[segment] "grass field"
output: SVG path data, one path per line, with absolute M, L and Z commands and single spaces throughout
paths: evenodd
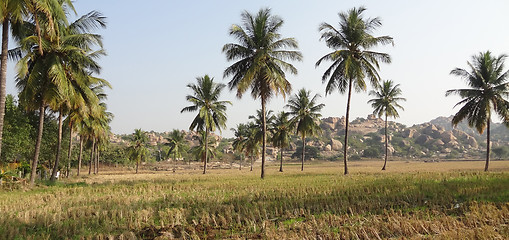
M 206 175 L 199 174 L 199 170 L 189 170 L 173 172 L 158 172 L 144 171 L 136 176 L 130 172 L 108 169 L 99 175 L 68 179 L 51 186 L 41 185 L 33 189 L 20 189 L 0 192 L 0 239 L 222 239 L 226 238 L 271 239 L 420 239 L 424 238 L 443 239 L 509 239 L 509 161 L 494 161 L 490 166 L 491 171 L 487 173 L 481 172 L 484 162 L 444 162 L 434 163 L 412 162 L 388 162 L 388 171 L 380 172 L 380 161 L 351 162 L 351 174 L 347 176 L 342 175 L 342 167 L 336 163 L 319 163 L 308 165 L 302 173 L 299 165 L 286 165 L 283 173 L 277 172 L 278 166 L 269 166 L 266 179 L 259 179 L 259 168 L 252 173 L 246 168 L 241 171 L 234 169 L 212 170 Z

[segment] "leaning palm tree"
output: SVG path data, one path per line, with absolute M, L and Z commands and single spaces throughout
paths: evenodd
M 506 125 L 509 125 L 509 102 L 505 99 L 509 94 L 509 71 L 504 71 L 504 62 L 507 56 L 503 54 L 497 57 L 493 56 L 491 52 L 482 52 L 472 57 L 472 62 L 467 62 L 470 68 L 470 73 L 468 70 L 457 68 L 451 71 L 451 74 L 465 79 L 467 84 L 471 88 L 448 90 L 445 96 L 454 95 L 458 95 L 463 99 L 454 106 L 463 105 L 453 118 L 451 123 L 455 126 L 466 118 L 470 127 L 475 127 L 481 135 L 487 129 L 487 147 L 485 167 L 485 171 L 488 171 L 490 156 L 490 125 L 492 118 L 492 110 L 504 121 Z
M 393 39 L 388 36 L 375 37 L 371 35 L 374 30 L 382 25 L 380 18 L 365 19 L 362 14 L 367 8 L 361 7 L 351 9 L 347 12 L 343 12 L 339 13 L 340 20 L 338 29 L 327 23 L 322 23 L 319 28 L 321 32 L 321 39 L 325 40 L 326 45 L 335 50 L 327 54 L 318 60 L 315 66 L 317 67 L 324 61 L 332 61 L 332 65 L 325 71 L 322 77 L 322 83 L 327 82 L 326 89 L 326 93 L 330 94 L 337 88 L 341 94 L 348 93 L 347 99 L 344 153 L 344 174 L 348 174 L 347 157 L 349 117 L 352 88 L 354 88 L 357 92 L 366 91 L 366 84 L 365 79 L 367 78 L 373 86 L 377 86 L 381 76 L 378 75 L 379 61 L 387 63 L 392 61 L 388 54 L 370 50 L 380 45 L 393 44 Z
M 317 101 L 320 96 L 316 93 L 311 99 L 311 92 L 303 88 L 297 93 L 291 97 L 286 106 L 289 110 L 288 114 L 293 117 L 290 120 L 291 125 L 295 127 L 296 133 L 301 136 L 302 142 L 302 162 L 301 171 L 305 170 L 304 169 L 305 147 L 305 142 L 306 136 L 313 136 L 322 131 L 319 125 L 321 115 L 320 112 L 325 105 L 323 104 L 318 104 Z
M 296 40 L 292 38 L 282 38 L 279 32 L 282 26 L 283 21 L 280 17 L 272 15 L 270 9 L 262 9 L 254 16 L 246 10 L 241 16 L 243 23 L 242 25 L 234 24 L 230 29 L 229 34 L 238 40 L 238 43 L 231 43 L 224 45 L 222 50 L 226 55 L 227 61 L 237 61 L 224 71 L 224 77 L 233 77 L 228 84 L 230 90 L 236 89 L 239 99 L 249 89 L 251 89 L 251 94 L 254 99 L 260 98 L 262 111 L 265 114 L 267 102 L 275 95 L 281 94 L 284 97 L 291 92 L 291 83 L 286 79 L 285 70 L 293 74 L 297 74 L 297 69 L 285 60 L 301 60 L 302 56 L 300 52 L 286 49 L 297 49 L 298 45 Z M 261 178 L 264 178 L 265 172 L 265 162 L 266 134 L 267 130 L 266 119 L 263 120 L 262 159 Z
M 226 122 L 227 118 L 226 113 L 227 105 L 232 103 L 228 101 L 220 101 L 219 99 L 221 92 L 226 85 L 216 83 L 207 75 L 196 78 L 197 82 L 195 85 L 191 83 L 186 86 L 193 91 L 193 95 L 186 95 L 186 100 L 193 105 L 186 107 L 181 110 L 181 113 L 198 111 L 198 113 L 192 122 L 189 128 L 190 131 L 196 130 L 205 132 L 205 149 L 208 149 L 208 136 L 211 131 L 220 130 L 226 127 Z M 206 174 L 206 169 L 208 157 L 208 151 L 205 151 L 205 159 L 203 169 L 203 174 Z
M 373 113 L 379 117 L 385 116 L 385 157 L 384 164 L 382 170 L 385 170 L 388 156 L 388 117 L 398 118 L 399 114 L 396 108 L 403 110 L 405 109 L 397 102 L 402 101 L 406 101 L 406 99 L 399 97 L 401 94 L 401 89 L 399 88 L 399 84 L 394 85 L 392 80 L 382 81 L 382 84 L 377 91 L 370 91 L 369 95 L 376 97 L 368 101 L 374 109 Z
M 273 146 L 280 148 L 280 167 L 279 171 L 283 173 L 283 152 L 285 148 L 289 146 L 290 142 L 291 132 L 292 131 L 290 122 L 288 118 L 288 113 L 281 111 L 274 118 L 273 124 L 271 129 L 272 135 L 271 141 Z

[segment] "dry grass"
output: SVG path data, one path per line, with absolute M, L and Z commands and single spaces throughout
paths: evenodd
M 206 175 L 201 175 L 199 170 L 182 170 L 175 173 L 145 171 L 137 175 L 111 169 L 104 171 L 98 176 L 85 176 L 52 186 L 41 186 L 35 189 L 0 192 L 0 239 L 221 239 L 225 238 L 300 239 L 420 239 L 424 238 L 443 239 L 509 239 L 509 162 L 493 162 L 489 173 L 480 172 L 484 162 L 446 162 L 434 163 L 406 162 L 389 162 L 388 171 L 380 172 L 380 161 L 351 162 L 351 174 L 347 176 L 342 175 L 342 166 L 335 163 L 309 164 L 302 173 L 297 165 L 286 165 L 284 173 L 279 173 L 277 166 L 269 166 L 266 179 L 259 179 L 259 168 L 254 171 L 230 169 L 212 170 Z

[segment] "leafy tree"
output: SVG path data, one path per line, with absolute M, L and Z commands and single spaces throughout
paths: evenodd
M 214 146 L 216 142 L 217 141 L 213 138 L 208 138 L 208 137 L 205 131 L 200 131 L 198 137 L 195 138 L 200 142 L 197 146 L 195 146 L 190 150 L 196 159 L 204 162 L 204 166 L 206 166 L 206 162 L 210 161 L 211 156 L 212 158 L 216 156 L 217 152 Z
M 1 156 L 2 162 L 19 162 L 27 160 L 33 149 L 32 133 L 34 130 L 29 115 L 23 111 L 22 107 L 18 106 L 12 95 L 7 95 L 6 99 L 4 125 L 5 133 L 4 131 L 3 142 L 4 150 Z
M 399 97 L 401 94 L 401 89 L 399 88 L 399 84 L 394 85 L 393 81 L 389 80 L 387 81 L 383 81 L 381 86 L 378 89 L 378 91 L 370 91 L 369 95 L 376 97 L 368 101 L 374 109 L 373 113 L 379 117 L 383 115 L 385 116 L 385 157 L 384 164 L 382 170 L 386 169 L 387 160 L 388 156 L 388 127 L 387 125 L 389 116 L 394 118 L 398 118 L 399 114 L 396 108 L 404 110 L 404 108 L 397 102 L 402 101 L 406 101 L 406 99 Z
M 365 79 L 368 78 L 372 85 L 376 86 L 380 80 L 377 70 L 379 69 L 379 61 L 388 63 L 392 62 L 389 54 L 371 51 L 378 46 L 393 43 L 393 39 L 388 36 L 373 37 L 372 32 L 382 25 L 380 18 L 364 18 L 363 13 L 367 8 L 361 7 L 351 9 L 347 12 L 343 12 L 339 13 L 340 20 L 338 29 L 327 23 L 322 23 L 319 28 L 321 32 L 321 39 L 325 40 L 326 45 L 334 50 L 321 58 L 316 62 L 316 68 L 324 61 L 332 61 L 332 65 L 326 70 L 322 77 L 322 82 L 327 82 L 326 89 L 326 93 L 330 94 L 337 88 L 341 94 L 348 93 L 347 99 L 344 154 L 344 165 L 345 169 L 344 174 L 348 174 L 347 156 L 349 117 L 352 88 L 354 88 L 357 92 L 366 91 L 366 84 Z
M 301 60 L 302 56 L 300 52 L 286 49 L 297 49 L 298 45 L 296 40 L 292 38 L 282 38 L 279 32 L 283 24 L 283 20 L 280 17 L 272 15 L 270 9 L 262 9 L 254 16 L 246 10 L 241 16 L 243 23 L 242 25 L 234 24 L 230 29 L 229 34 L 238 40 L 238 43 L 231 43 L 224 45 L 222 50 L 226 55 L 227 61 L 237 61 L 224 71 L 224 77 L 233 77 L 228 84 L 230 90 L 236 89 L 239 99 L 250 88 L 253 99 L 261 99 L 262 116 L 265 116 L 267 102 L 275 95 L 281 94 L 284 98 L 291 90 L 291 83 L 286 79 L 285 70 L 293 74 L 297 74 L 297 69 L 285 60 Z M 262 157 L 261 178 L 264 178 L 265 172 L 265 154 L 267 134 L 267 124 L 266 119 L 263 119 L 262 134 Z
M 322 131 L 319 125 L 321 116 L 320 112 L 325 105 L 316 103 L 319 96 L 317 93 L 311 99 L 311 91 L 308 91 L 303 88 L 297 93 L 289 99 L 288 103 L 286 106 L 289 110 L 288 114 L 293 117 L 290 120 L 292 126 L 294 126 L 298 135 L 300 135 L 302 142 L 302 149 L 303 149 L 301 158 L 302 160 L 301 171 L 305 170 L 304 169 L 305 147 L 305 142 L 306 136 L 314 136 Z
M 186 107 L 181 110 L 181 113 L 186 112 L 193 112 L 198 111 L 198 113 L 192 122 L 189 128 L 190 131 L 196 130 L 205 132 L 204 141 L 205 145 L 205 149 L 208 149 L 208 136 L 211 131 L 220 130 L 226 127 L 226 122 L 227 118 L 226 113 L 227 105 L 232 103 L 228 101 L 220 101 L 219 99 L 221 92 L 226 85 L 216 83 L 207 75 L 196 78 L 197 82 L 196 84 L 189 84 L 186 86 L 193 91 L 193 95 L 187 95 L 185 99 L 193 105 Z M 206 172 L 207 161 L 204 161 L 203 174 L 207 173 Z M 208 151 L 205 151 L 205 159 L 208 159 Z
M 492 117 L 492 110 L 509 126 L 509 102 L 505 99 L 509 94 L 509 71 L 504 71 L 504 62 L 507 56 L 503 54 L 497 57 L 493 56 L 490 51 L 486 51 L 472 57 L 472 62 L 466 62 L 470 68 L 470 72 L 467 70 L 459 68 L 452 70 L 450 74 L 463 78 L 470 88 L 448 90 L 445 96 L 454 95 L 458 95 L 463 99 L 454 106 L 462 106 L 458 112 L 453 116 L 452 123 L 454 126 L 458 125 L 463 119 L 467 119 L 469 127 L 474 127 L 481 134 L 487 129 L 487 145 L 485 171 L 488 171 L 490 156 L 490 125 Z
M 274 117 L 274 119 L 271 130 L 272 134 L 272 143 L 274 147 L 278 147 L 280 150 L 280 167 L 279 171 L 283 173 L 283 154 L 284 148 L 288 147 L 290 143 L 291 131 L 292 131 L 290 122 L 288 118 L 288 113 L 282 111 Z

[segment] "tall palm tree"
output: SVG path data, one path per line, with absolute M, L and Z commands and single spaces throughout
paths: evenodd
M 167 157 L 169 157 L 171 153 L 172 154 L 173 154 L 174 167 L 176 165 L 177 159 L 182 158 L 182 154 L 185 150 L 186 146 L 187 146 L 185 138 L 185 133 L 179 130 L 175 129 L 171 132 L 170 131 L 169 137 L 165 139 L 169 142 L 167 144 L 170 148 L 168 152 Z M 175 172 L 175 167 L 174 170 Z
M 57 0 L 33 0 L 29 1 L 25 0 L 4 0 L 0 5 L 0 21 L 2 24 L 2 36 L 0 64 L 0 155 L 1 153 L 5 108 L 6 88 L 7 63 L 8 57 L 8 46 L 10 25 L 15 24 L 19 24 L 23 22 L 25 18 L 34 17 L 32 18 L 37 19 L 37 15 L 42 13 L 49 21 L 50 24 L 54 24 L 53 18 L 64 22 L 66 21 L 66 17 L 60 5 Z M 65 1 L 68 7 L 74 8 L 71 1 Z M 40 39 L 39 43 L 41 43 L 42 37 L 40 33 L 40 26 L 38 37 Z M 42 45 L 40 44 L 39 51 L 42 52 Z M 39 25 L 38 20 L 35 24 Z
M 405 109 L 397 102 L 402 101 L 406 101 L 406 99 L 400 97 L 402 93 L 398 83 L 395 86 L 393 80 L 382 81 L 382 84 L 377 91 L 372 90 L 369 94 L 371 96 L 376 97 L 368 101 L 374 109 L 373 113 L 379 117 L 385 116 L 385 159 L 384 164 L 382 170 L 385 170 L 388 156 L 388 117 L 398 118 L 399 114 L 396 108 L 403 110 Z
M 366 91 L 366 84 L 365 79 L 367 78 L 373 86 L 377 86 L 380 79 L 377 71 L 379 68 L 379 61 L 387 63 L 391 62 L 390 56 L 385 53 L 377 52 L 370 50 L 380 45 L 393 44 L 393 38 L 388 36 L 373 37 L 372 32 L 382 25 L 380 18 L 364 18 L 363 13 L 367 8 L 362 7 L 350 9 L 348 12 L 343 12 L 339 13 L 339 30 L 327 23 L 320 24 L 321 39 L 325 41 L 326 45 L 334 51 L 327 54 L 318 60 L 315 66 L 317 67 L 324 61 L 332 61 L 332 65 L 325 71 L 322 77 L 322 83 L 327 82 L 326 89 L 326 93 L 330 94 L 337 88 L 341 94 L 347 93 L 346 121 L 345 132 L 344 157 L 344 174 L 348 174 L 347 158 L 348 138 L 349 116 L 352 88 L 354 88 L 357 92 Z
M 146 134 L 143 130 L 139 129 L 135 129 L 135 131 L 132 136 L 130 142 L 130 146 L 129 148 L 131 153 L 131 157 L 135 160 L 136 164 L 136 173 L 138 173 L 139 164 L 143 159 L 145 155 L 146 151 L 146 145 L 148 141 L 148 138 Z
M 272 135 L 271 141 L 273 146 L 280 148 L 280 167 L 279 171 L 283 173 L 283 158 L 284 148 L 288 147 L 290 143 L 291 131 L 292 131 L 290 122 L 288 118 L 288 113 L 281 111 L 274 118 L 273 124 L 271 129 Z
M 275 95 L 281 94 L 284 97 L 291 92 L 291 85 L 286 77 L 285 70 L 293 74 L 297 74 L 297 69 L 285 60 L 302 60 L 302 55 L 300 52 L 286 49 L 297 49 L 298 45 L 296 40 L 292 38 L 282 38 L 279 32 L 283 24 L 283 20 L 280 17 L 272 15 L 270 9 L 260 9 L 256 16 L 246 11 L 241 16 L 243 24 L 241 25 L 234 24 L 230 29 L 229 34 L 238 40 L 238 43 L 231 43 L 224 45 L 222 50 L 226 55 L 227 61 L 237 61 L 224 71 L 224 77 L 233 77 L 228 84 L 230 90 L 236 89 L 239 99 L 249 89 L 251 89 L 251 94 L 254 99 L 260 98 L 262 111 L 265 114 L 267 102 Z M 261 174 L 261 178 L 264 178 L 265 172 L 265 162 L 266 134 L 267 130 L 266 119 L 263 120 L 262 161 Z
M 231 131 L 235 132 L 234 133 L 234 137 L 235 137 L 232 144 L 233 149 L 238 153 L 240 153 L 240 159 L 239 170 L 242 170 L 242 161 L 246 154 L 244 152 L 247 140 L 248 140 L 248 132 L 249 130 L 247 124 L 246 124 L 241 123 L 237 125 L 237 128 L 231 128 Z
M 470 127 L 475 127 L 480 134 L 487 130 L 487 147 L 485 167 L 485 171 L 488 171 L 490 156 L 490 125 L 492 118 L 492 111 L 498 114 L 499 118 L 509 125 L 509 102 L 505 99 L 509 94 L 509 71 L 504 71 L 504 62 L 507 56 L 503 54 L 497 57 L 493 56 L 490 51 L 486 51 L 472 57 L 472 62 L 466 62 L 470 68 L 470 71 L 459 68 L 452 70 L 450 74 L 464 78 L 469 88 L 448 90 L 445 96 L 454 95 L 458 95 L 463 99 L 454 106 L 463 105 L 453 118 L 451 123 L 455 126 L 466 118 Z
M 325 105 L 323 104 L 318 104 L 317 101 L 320 96 L 316 93 L 311 99 L 311 92 L 303 88 L 297 93 L 290 98 L 286 106 L 289 110 L 288 114 L 293 117 L 290 120 L 291 124 L 295 127 L 297 134 L 301 136 L 302 142 L 302 162 L 301 171 L 305 170 L 304 169 L 305 147 L 305 140 L 306 136 L 313 136 L 322 131 L 319 125 L 321 116 L 320 112 Z
M 216 83 L 207 75 L 196 78 L 197 82 L 195 85 L 191 83 L 186 86 L 193 91 L 193 95 L 187 95 L 185 99 L 193 105 L 186 107 L 181 110 L 181 113 L 198 111 L 198 113 L 192 122 L 189 128 L 190 131 L 196 130 L 205 132 L 205 149 L 208 149 L 208 136 L 211 131 L 220 130 L 226 127 L 227 114 L 226 113 L 227 105 L 232 103 L 228 101 L 220 101 L 219 99 L 221 92 L 226 85 Z M 205 159 L 203 169 L 203 174 L 206 174 L 206 169 L 208 157 L 208 151 L 205 151 Z

